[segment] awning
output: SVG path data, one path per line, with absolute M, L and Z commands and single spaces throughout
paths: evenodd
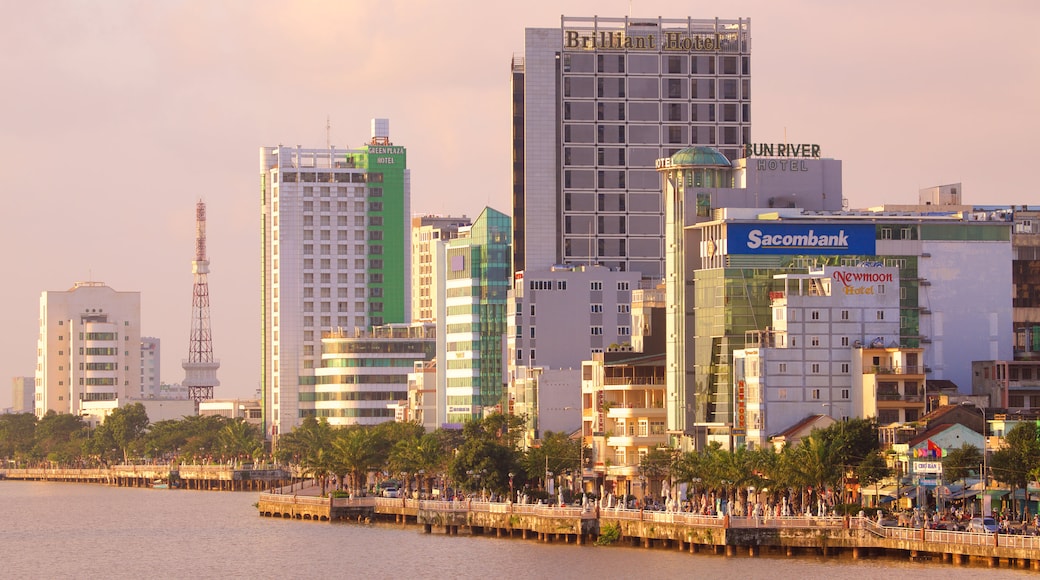
M 986 495 L 992 498 L 1000 498 L 1009 494 L 1011 490 L 1003 489 L 989 489 L 981 492 L 982 495 Z
M 894 485 L 887 485 L 885 486 L 878 486 L 875 490 L 875 486 L 860 486 L 860 492 L 862 495 L 873 496 L 875 495 L 880 496 L 888 496 L 895 497 L 898 488 Z
M 951 491 L 951 492 L 947 499 L 952 500 L 956 500 L 972 498 L 976 496 L 980 493 L 980 490 L 977 490 L 969 488 L 965 488 L 957 491 Z

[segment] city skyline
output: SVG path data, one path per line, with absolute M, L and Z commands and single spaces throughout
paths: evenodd
M 816 0 L 783 6 L 763 1 L 687 3 L 579 2 L 495 6 L 477 2 L 292 5 L 273 3 L 84 4 L 68 2 L 14 4 L 0 29 L 1 69 L 11 85 L 0 98 L 7 113 L 0 153 L 6 163 L 0 181 L 9 201 L 2 223 L 9 275 L 1 296 L 10 313 L 0 348 L 0 367 L 8 378 L 31 375 L 35 367 L 40 295 L 43 291 L 67 290 L 79 281 L 101 281 L 115 290 L 141 292 L 142 334 L 162 339 L 162 381 L 181 383 L 190 333 L 195 201 L 207 201 L 214 356 L 221 361 L 219 398 L 253 397 L 259 381 L 260 275 L 257 149 L 265 144 L 356 147 L 366 141 L 371 117 L 391 118 L 394 142 L 408 146 L 412 183 L 412 212 L 476 217 L 486 205 L 507 212 L 510 206 L 510 58 L 523 53 L 525 27 L 559 27 L 560 16 L 646 16 L 752 19 L 753 142 L 819 143 L 822 155 L 843 160 L 844 192 L 852 207 L 916 201 L 918 188 L 961 181 L 966 204 L 1029 204 L 1027 172 L 1007 169 L 1026 165 L 1031 135 L 1040 129 L 1040 116 L 1011 112 L 1037 90 L 1040 49 L 1005 23 L 1037 23 L 1040 7 L 1026 1 L 1001 3 L 1001 12 L 969 2 L 873 3 L 870 10 Z M 0 409 L 11 406 L 11 391 L 2 389 Z

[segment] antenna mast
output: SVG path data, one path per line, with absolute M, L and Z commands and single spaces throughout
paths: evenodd
M 196 402 L 212 399 L 214 387 L 219 385 L 216 375 L 219 365 L 219 361 L 214 360 L 210 321 L 210 305 L 208 285 L 208 269 L 209 265 L 206 248 L 206 212 L 205 203 L 200 200 L 196 206 L 196 231 L 195 258 L 191 264 L 194 278 L 193 291 L 191 329 L 188 359 L 182 362 L 185 375 L 184 385 L 188 387 L 188 397 Z

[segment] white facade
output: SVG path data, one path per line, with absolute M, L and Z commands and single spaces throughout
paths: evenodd
M 378 326 L 366 331 L 326 333 L 322 341 L 322 365 L 316 371 L 313 392 L 301 394 L 300 408 L 303 414 L 327 420 L 331 425 L 370 425 L 396 420 L 393 404 L 404 405 L 408 398 L 409 375 L 417 362 L 431 360 L 436 347 L 435 326 L 431 323 L 414 323 Z
M 772 293 L 772 313 L 771 330 L 750 335 L 748 348 L 734 351 L 735 418 L 734 434 L 746 433 L 746 441 L 757 446 L 765 446 L 770 438 L 811 415 L 822 414 L 839 419 L 859 416 L 861 393 L 853 392 L 853 350 L 873 342 L 885 346 L 899 341 L 899 271 L 891 267 L 828 267 L 817 273 L 776 275 L 783 288 Z
M 411 269 L 411 310 L 413 322 L 437 320 L 437 307 L 438 285 L 443 279 L 443 271 L 439 277 L 436 270 L 438 263 L 438 255 L 443 255 L 444 241 L 457 237 L 459 228 L 471 225 L 469 218 L 465 216 L 459 217 L 426 215 L 412 218 Z
M 427 432 L 432 432 L 440 426 L 437 420 L 437 360 L 415 362 L 412 372 L 408 374 L 408 420 L 415 421 L 422 425 Z
M 43 291 L 40 301 L 40 333 L 38 341 L 38 363 L 36 372 L 35 411 L 39 418 L 50 410 L 60 413 L 79 414 L 84 402 L 125 400 L 140 393 L 141 361 L 140 292 L 118 292 L 100 282 L 79 282 L 67 291 Z
M 259 427 L 262 423 L 262 412 L 260 401 L 256 399 L 213 399 L 198 402 L 198 415 L 203 416 L 220 416 L 230 419 L 242 419 L 248 423 Z
M 338 329 L 362 328 L 410 319 L 410 284 L 398 284 L 410 271 L 410 175 L 403 169 L 403 192 L 369 185 L 368 177 L 379 168 L 363 166 L 372 147 L 312 149 L 279 146 L 260 148 L 260 169 L 264 198 L 262 207 L 264 246 L 262 396 L 268 437 L 290 431 L 302 420 L 300 398 L 314 392 L 308 382 L 320 365 L 322 333 Z M 372 145 L 393 152 L 394 157 L 377 158 L 372 152 L 372 164 L 386 158 L 399 171 L 404 161 L 403 148 L 387 146 L 386 123 L 373 123 Z
M 601 352 L 613 345 L 630 345 L 633 338 L 632 293 L 640 288 L 640 274 L 636 272 L 615 271 L 599 266 L 564 265 L 544 270 L 534 270 L 515 273 L 513 288 L 509 293 L 508 320 L 508 342 L 510 366 L 542 367 L 547 369 L 580 368 L 582 362 L 591 358 L 592 353 Z
M 141 337 L 141 376 L 140 380 L 141 388 L 140 393 L 134 396 L 140 398 L 154 398 L 160 396 L 161 372 L 161 342 L 159 338 L 149 337 Z
M 664 216 L 655 161 L 692 144 L 717 146 L 730 160 L 741 157 L 744 145 L 751 139 L 750 19 L 691 19 L 579 17 L 561 16 L 560 28 L 527 28 L 523 60 L 513 60 L 514 98 L 514 136 L 515 158 L 523 163 L 514 173 L 514 270 L 544 269 L 558 263 L 587 261 L 660 279 L 664 274 Z
M 32 413 L 34 409 L 35 377 L 14 377 L 12 381 L 12 412 L 17 413 Z

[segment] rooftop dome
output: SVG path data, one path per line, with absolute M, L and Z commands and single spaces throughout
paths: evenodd
M 714 148 L 705 146 L 693 146 L 683 149 L 672 155 L 670 159 L 671 165 L 711 167 L 732 167 L 732 163 L 722 154 Z

